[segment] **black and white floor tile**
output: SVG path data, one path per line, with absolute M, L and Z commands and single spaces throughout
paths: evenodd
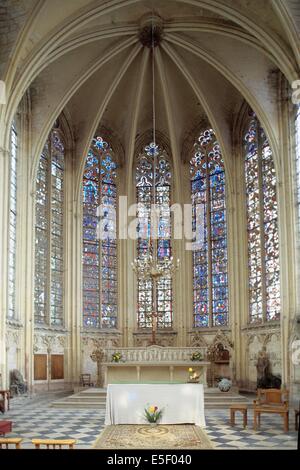
M 32 448 L 31 439 L 35 438 L 54 439 L 60 439 L 73 438 L 77 440 L 76 448 L 91 448 L 93 443 L 104 428 L 104 410 L 78 409 L 57 409 L 49 406 L 52 401 L 62 396 L 50 394 L 33 398 L 17 398 L 11 401 L 11 409 L 0 417 L 0 419 L 11 420 L 13 424 L 13 432 L 5 437 L 21 437 L 25 440 L 21 443 L 23 448 Z M 251 409 L 248 418 L 248 425 L 245 430 L 242 425 L 242 418 L 237 414 L 235 427 L 229 425 L 229 410 L 214 410 L 208 409 L 206 413 L 206 431 L 214 445 L 215 449 L 297 449 L 297 434 L 294 430 L 293 416 L 291 416 L 289 433 L 284 433 L 282 419 L 278 416 L 264 415 L 261 419 L 261 430 L 253 431 L 253 419 Z

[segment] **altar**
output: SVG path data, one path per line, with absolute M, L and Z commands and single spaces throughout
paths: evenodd
M 172 383 L 185 383 L 189 381 L 190 368 L 199 378 L 199 383 L 203 384 L 206 388 L 207 384 L 206 379 L 206 372 L 209 362 L 203 362 L 195 364 L 195 362 L 189 361 L 190 362 L 177 361 L 169 362 L 165 361 L 164 363 L 160 362 L 141 362 L 119 363 L 103 363 L 104 369 L 104 388 L 109 384 L 120 383 L 120 382 L 127 383 L 159 383 L 163 382 Z
M 189 423 L 205 427 L 204 402 L 204 393 L 202 384 L 109 384 L 107 390 L 105 425 L 132 424 L 150 424 L 145 420 L 144 409 L 151 405 L 156 406 L 162 411 L 162 417 L 159 424 L 185 424 Z
M 117 351 L 121 356 L 120 361 L 115 362 L 111 359 L 116 352 L 116 349 L 106 350 L 106 360 L 102 361 L 103 381 L 103 386 L 106 387 L 110 384 L 119 383 L 187 383 L 191 374 L 191 369 L 195 375 L 199 376 L 199 381 L 205 388 L 207 385 L 207 369 L 210 363 L 204 360 L 198 361 L 191 361 L 192 353 L 201 353 L 205 358 L 205 352 L 198 348 L 184 348 L 152 346 L 145 348 L 122 348 Z

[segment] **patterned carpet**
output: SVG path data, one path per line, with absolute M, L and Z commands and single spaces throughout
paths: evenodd
M 64 394 L 47 394 L 33 398 L 16 398 L 11 401 L 11 410 L 0 416 L 0 419 L 13 420 L 13 432 L 5 437 L 24 437 L 22 447 L 27 448 L 33 447 L 30 441 L 34 438 L 45 438 L 54 439 L 73 438 L 77 440 L 76 448 L 91 448 L 101 432 L 104 428 L 104 410 L 78 409 L 60 409 L 50 408 L 49 404 L 53 401 L 61 398 Z M 249 424 L 245 430 L 242 426 L 242 416 L 236 415 L 236 426 L 231 427 L 229 423 L 229 410 L 214 410 L 208 409 L 206 413 L 206 427 L 205 431 L 213 443 L 214 449 L 297 449 L 297 434 L 294 430 L 294 417 L 291 412 L 290 427 L 290 432 L 284 434 L 282 420 L 279 416 L 263 415 L 261 421 L 261 430 L 253 432 L 253 417 L 251 409 L 248 418 Z
M 102 432 L 93 446 L 97 449 L 193 449 L 197 450 L 202 449 L 212 449 L 213 445 L 204 430 L 194 425 L 185 424 L 181 425 L 159 425 L 155 426 L 147 425 L 115 425 L 107 426 Z

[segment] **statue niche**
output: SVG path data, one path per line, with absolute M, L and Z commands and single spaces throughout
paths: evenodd
M 257 388 L 267 389 L 268 388 L 274 388 L 281 389 L 281 378 L 272 374 L 271 371 L 271 366 L 269 358 L 265 347 L 264 346 L 260 352 L 259 350 L 258 357 L 256 366 L 257 372 Z
M 27 385 L 23 378 L 22 374 L 17 369 L 13 369 L 10 373 L 10 391 L 12 395 L 13 396 L 17 395 L 21 395 L 27 393 Z

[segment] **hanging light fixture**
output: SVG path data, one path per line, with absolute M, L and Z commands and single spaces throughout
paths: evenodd
M 164 277 L 171 277 L 179 269 L 180 263 L 179 258 L 175 264 L 172 256 L 158 260 L 157 255 L 158 249 L 157 245 L 158 233 L 154 233 L 154 238 L 150 235 L 147 254 L 140 259 L 136 259 L 131 263 L 133 271 L 136 273 L 138 279 L 143 280 L 147 280 L 151 279 L 153 292 L 152 312 L 146 316 L 151 320 L 152 332 L 152 337 L 151 344 L 156 344 L 156 334 L 158 323 L 159 315 L 157 307 L 157 284 L 158 280 Z M 153 190 L 152 203 L 156 205 L 156 182 L 157 158 L 159 155 L 159 148 L 156 142 L 156 119 L 155 86 L 155 49 L 160 43 L 162 36 L 162 23 L 161 19 L 152 13 L 151 20 L 151 28 L 149 31 L 149 18 L 147 18 L 140 34 L 140 39 L 143 45 L 151 48 L 152 82 L 152 127 L 153 131 L 152 136 L 152 141 L 145 149 L 148 156 L 153 157 Z M 154 227 L 158 229 L 159 221 L 157 225 L 156 222 Z M 153 228 L 151 225 L 151 233 L 153 233 Z M 153 246 L 153 256 L 151 252 Z

